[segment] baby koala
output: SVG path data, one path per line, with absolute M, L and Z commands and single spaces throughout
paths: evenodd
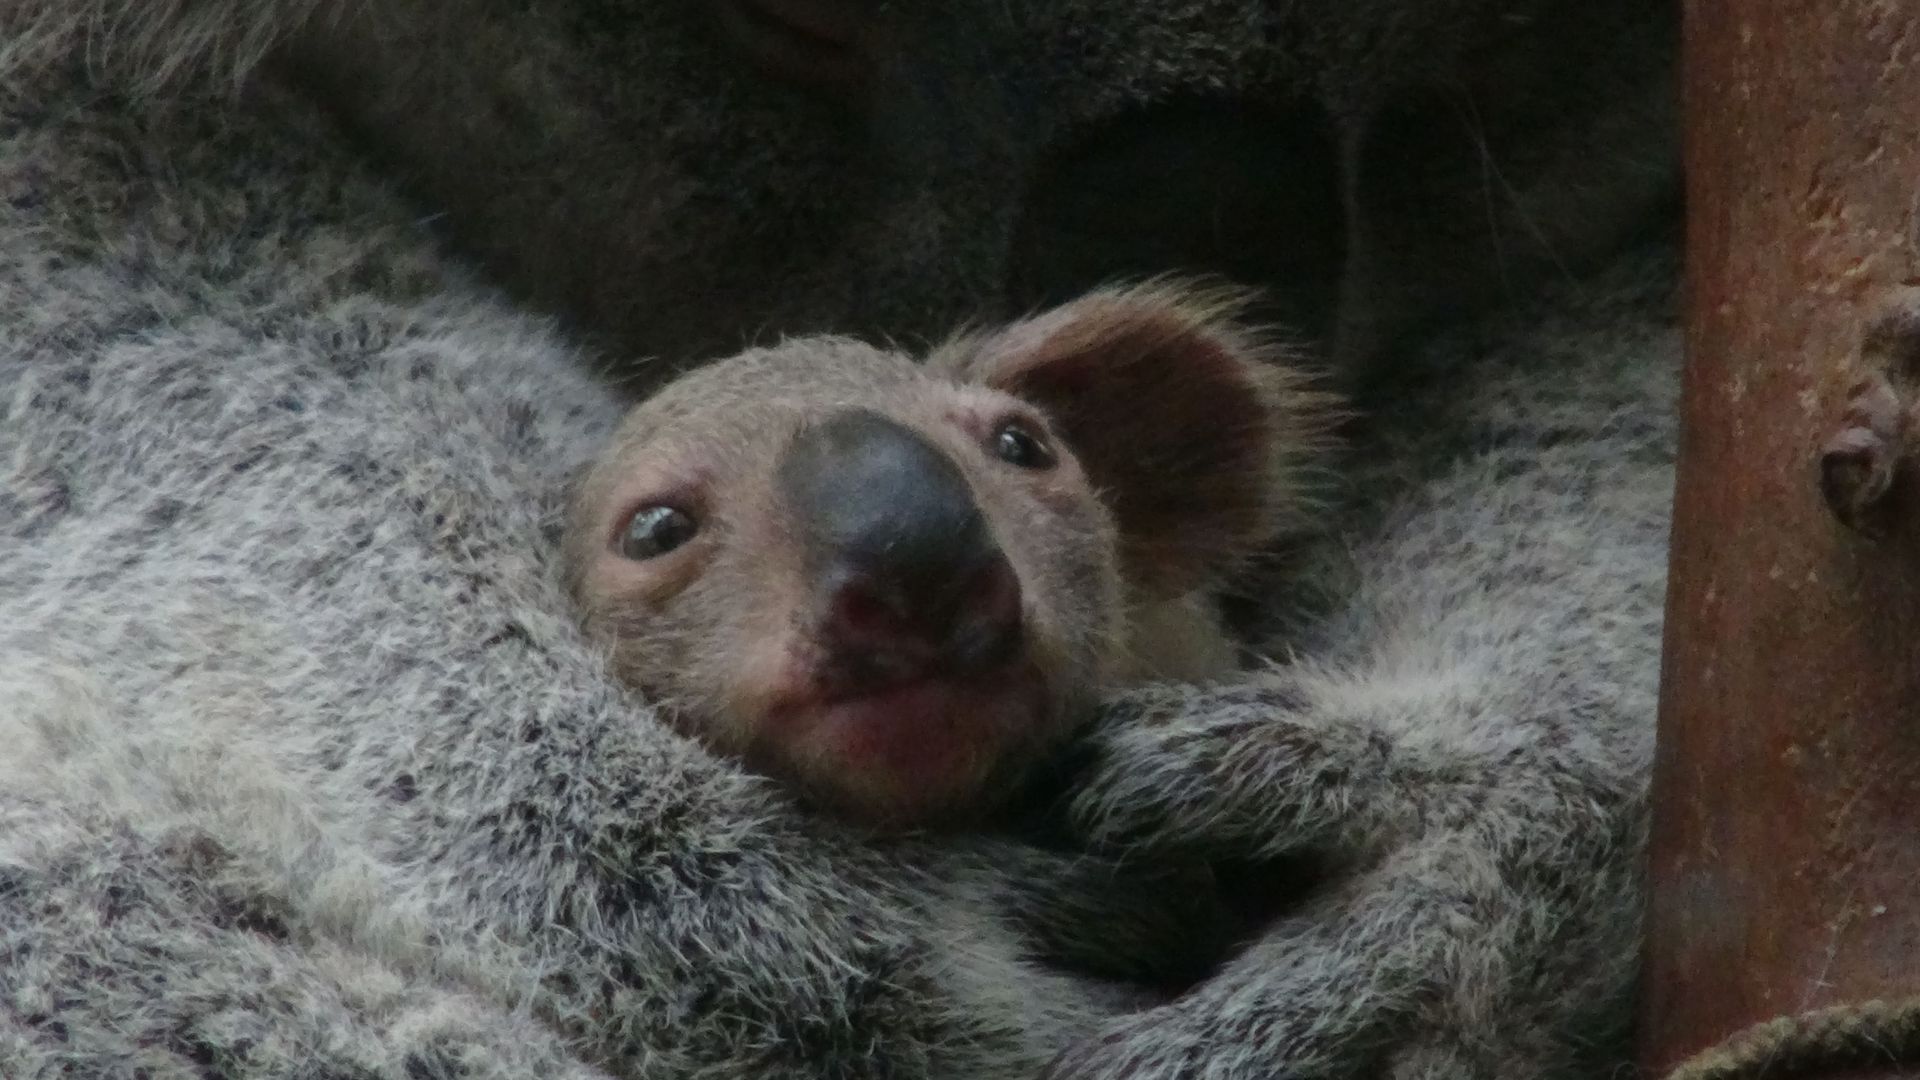
M 1087 715 L 1097 693 L 1143 678 L 1207 679 L 1238 666 L 1210 593 L 1288 524 L 1304 503 L 1303 470 L 1329 430 L 1329 404 L 1277 350 L 1233 323 L 1237 296 L 1157 285 L 1101 291 L 1025 321 L 951 340 L 922 361 L 843 338 L 798 338 L 682 375 L 633 411 L 573 493 L 566 548 L 569 579 L 590 632 L 608 643 L 615 671 L 685 732 L 796 788 L 808 801 L 868 825 L 890 830 L 976 821 L 1006 801 Z

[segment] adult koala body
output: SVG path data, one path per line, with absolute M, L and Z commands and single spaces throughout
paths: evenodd
M 775 790 L 671 735 L 604 674 L 603 658 L 581 640 L 552 560 L 564 473 L 596 447 L 619 407 L 548 334 L 460 275 L 301 104 L 263 90 L 242 114 L 178 100 L 165 111 L 128 111 L 125 99 L 75 83 L 0 96 L 9 205 L 0 282 L 0 459 L 5 568 L 0 574 L 0 723 L 8 749 L 0 768 L 0 1075 L 305 1076 L 1028 1076 L 1114 997 L 1031 962 L 1081 927 L 1103 926 L 1108 872 L 1006 845 L 869 847 L 793 811 Z M 1050 897 L 1091 908 L 1054 929 L 1015 919 Z
M 682 361 L 737 348 L 759 333 L 822 331 L 942 337 L 963 317 L 1015 315 L 1120 275 L 1211 269 L 1274 289 L 1276 316 L 1328 342 L 1343 366 L 1366 362 L 1402 330 L 1606 252 L 1673 195 L 1675 14 L 1670 0 L 1575 6 L 1546 0 L 1049 0 L 1045 3 L 887 3 L 876 0 L 563 0 L 411 0 L 390 5 L 331 0 L 12 0 L 13 54 L 31 59 L 84 48 L 157 79 L 209 68 L 228 73 L 263 55 L 326 107 L 437 213 L 448 234 L 525 294 L 610 335 L 621 353 Z
M 1570 11 L 1545 3 L 887 5 L 847 38 L 851 67 L 822 66 L 820 50 L 749 49 L 831 91 L 796 91 L 745 68 L 693 5 L 483 0 L 378 4 L 11 0 L 0 7 L 0 719 L 0 1072 L 244 1076 L 1028 1076 L 1053 1058 L 1064 1075 L 1341 1075 L 1386 1063 L 1399 1075 L 1554 1075 L 1607 1051 L 1630 950 L 1640 792 L 1650 734 L 1669 436 L 1665 263 L 1643 259 L 1495 329 L 1509 344 L 1425 350 L 1442 375 L 1381 416 L 1348 528 L 1351 581 L 1286 670 L 1233 690 L 1128 698 L 1099 730 L 1075 818 L 1093 841 L 1245 856 L 1321 847 L 1355 872 L 1194 994 L 1144 1014 L 1103 983 L 1046 965 L 1125 946 L 1121 974 L 1162 973 L 1169 911 L 1112 907 L 1111 867 L 979 840 L 869 847 L 791 811 L 775 792 L 661 731 L 600 669 L 550 571 L 552 495 L 619 410 L 553 333 L 474 281 L 427 230 L 438 228 L 524 296 L 631 350 L 686 361 L 769 329 L 944 334 L 954 319 L 1066 293 L 1112 271 L 1213 268 L 1280 284 L 1280 311 L 1348 356 L 1558 253 L 1597 254 L 1666 191 L 1661 5 Z M 1139 203 L 1142 163 L 1171 145 L 1208 184 Z M 396 187 L 445 216 L 423 223 Z

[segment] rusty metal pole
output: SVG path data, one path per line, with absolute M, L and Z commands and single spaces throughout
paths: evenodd
M 1641 1020 L 1642 1064 L 1651 1078 L 1750 1024 L 1823 1006 L 1920 994 L 1920 490 L 1911 461 L 1900 464 L 1887 495 L 1866 501 L 1884 535 L 1874 540 L 1842 525 L 1822 497 L 1820 459 L 1844 419 L 1856 382 L 1881 370 L 1878 464 L 1891 464 L 1916 429 L 1906 409 L 1920 380 L 1920 321 L 1901 323 L 1902 290 L 1916 282 L 1916 196 L 1920 191 L 1920 0 L 1688 0 L 1685 6 L 1688 200 L 1688 357 L 1654 801 L 1650 910 Z M 1836 484 L 1864 482 L 1837 458 Z

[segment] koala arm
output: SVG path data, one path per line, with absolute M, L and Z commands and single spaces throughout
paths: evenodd
M 1328 852 L 1351 872 L 1328 891 L 1264 932 L 1249 949 L 1189 996 L 1119 1024 L 1055 1064 L 1053 1076 L 1175 1076 L 1203 1060 L 1221 1076 L 1264 1076 L 1283 1064 L 1290 1076 L 1343 1075 L 1365 1059 L 1418 1033 L 1420 1017 L 1455 1030 L 1475 1001 L 1500 1001 L 1535 979 L 1578 997 L 1581 980 L 1617 977 L 1619 957 L 1592 956 L 1595 938 L 1623 945 L 1620 915 L 1634 904 L 1634 877 L 1622 860 L 1638 850 L 1639 780 L 1547 745 L 1454 750 L 1391 734 L 1392 718 L 1426 706 L 1467 719 L 1473 706 L 1436 700 L 1399 702 L 1371 724 L 1350 710 L 1315 711 L 1314 700 L 1281 676 L 1221 692 L 1175 687 L 1133 695 L 1112 719 L 1125 716 L 1075 808 L 1088 835 L 1115 846 L 1264 860 L 1308 849 Z M 1533 967 L 1554 955 L 1576 954 L 1596 965 L 1587 975 L 1555 962 L 1558 982 Z
M 1349 860 L 1376 857 L 1415 841 L 1515 813 L 1550 838 L 1584 835 L 1617 817 L 1641 780 L 1625 767 L 1596 771 L 1587 746 L 1540 738 L 1444 741 L 1434 733 L 1511 723 L 1523 734 L 1530 728 L 1560 729 L 1571 718 L 1555 717 L 1536 722 L 1509 715 L 1499 700 L 1475 699 L 1442 676 L 1428 686 L 1384 687 L 1372 671 L 1332 677 L 1274 668 L 1226 688 L 1168 684 L 1138 690 L 1112 703 L 1096 738 L 1097 753 L 1070 810 L 1082 833 L 1106 847 L 1198 852 L 1255 861 L 1280 859 L 1307 849 Z
M 1660 318 L 1659 275 L 1639 264 L 1640 283 L 1595 288 L 1590 324 L 1546 318 L 1447 383 L 1460 396 L 1419 434 L 1396 435 L 1396 416 L 1384 417 L 1383 457 L 1438 465 L 1382 501 L 1387 513 L 1347 544 L 1357 584 L 1289 659 L 1231 686 L 1146 688 L 1116 699 L 1090 737 L 1067 815 L 1081 836 L 1111 850 L 1255 860 L 1314 850 L 1338 871 L 1313 898 L 1275 923 L 1216 976 L 1175 1002 L 1113 1024 L 1054 1063 L 1053 1078 L 1342 1076 L 1385 1065 L 1385 1075 L 1574 1075 L 1584 1053 L 1616 1053 L 1635 952 L 1645 782 L 1651 754 L 1672 447 L 1671 401 L 1678 346 Z M 1540 378 L 1538 356 L 1572 367 Z

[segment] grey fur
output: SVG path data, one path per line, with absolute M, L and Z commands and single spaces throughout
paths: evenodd
M 1597 228 L 1547 245 L 1597 252 L 1664 187 L 1663 128 L 1627 123 L 1659 95 L 1657 20 L 1628 14 L 1622 34 L 1578 34 L 1615 16 L 1475 2 L 1287 8 L 1311 48 L 1243 33 L 1257 5 L 1155 5 L 1147 23 L 1095 18 L 1081 4 L 981 5 L 977 32 L 944 36 L 936 4 L 901 24 L 908 39 L 968 41 L 850 142 L 839 119 L 719 65 L 676 5 L 13 0 L 0 7 L 0 747 L 0 1076 L 293 1076 L 1026 1077 L 1083 1034 L 1118 1032 L 1063 1062 L 1067 1074 L 1200 1075 L 1555 1075 L 1582 1044 L 1617 1058 L 1655 666 L 1674 356 L 1665 259 L 1637 259 L 1516 316 L 1429 352 L 1440 375 L 1383 418 L 1349 533 L 1352 590 L 1271 680 L 1203 695 L 1168 690 L 1117 703 L 1077 819 L 1095 840 L 1254 853 L 1305 842 L 1357 869 L 1187 1000 L 1139 1014 L 1126 992 L 1059 966 L 1118 949 L 1117 967 L 1158 966 L 1188 914 L 1104 864 L 980 838 L 873 845 L 792 811 L 778 792 L 662 730 L 577 635 L 553 560 L 561 479 L 603 438 L 621 406 L 555 332 L 473 278 L 394 190 L 397 176 L 509 284 L 642 350 L 683 359 L 770 326 L 926 333 L 1018 298 L 1008 253 L 1023 197 L 993 185 L 1025 173 L 1064 130 L 1177 86 L 1314 99 L 1344 123 L 1343 162 L 1395 94 L 1501 72 L 1468 46 L 1508 14 L 1533 15 L 1520 44 L 1556 36 L 1634 59 L 1558 95 L 1530 96 L 1564 58 L 1517 61 L 1485 131 L 1501 165 L 1532 161 L 1544 186 L 1493 217 Z M 1486 236 L 1454 249 L 1348 198 L 1346 230 L 1409 238 L 1348 251 L 1343 320 L 1377 338 L 1413 282 L 1487 282 Z M 984 99 L 980 53 L 1017 76 L 1060 54 L 1084 58 L 1050 119 L 942 113 Z M 1556 188 L 1558 147 L 1616 127 L 1620 149 Z M 1441 184 L 1389 183 L 1395 207 L 1470 187 L 1439 155 Z M 1521 122 L 1541 102 L 1585 103 L 1545 136 Z M 846 189 L 844 202 L 795 208 L 795 192 Z M 1116 37 L 1055 50 L 1086 25 Z M 755 232 L 799 208 L 795 232 Z M 893 168 L 854 169 L 874 144 Z

